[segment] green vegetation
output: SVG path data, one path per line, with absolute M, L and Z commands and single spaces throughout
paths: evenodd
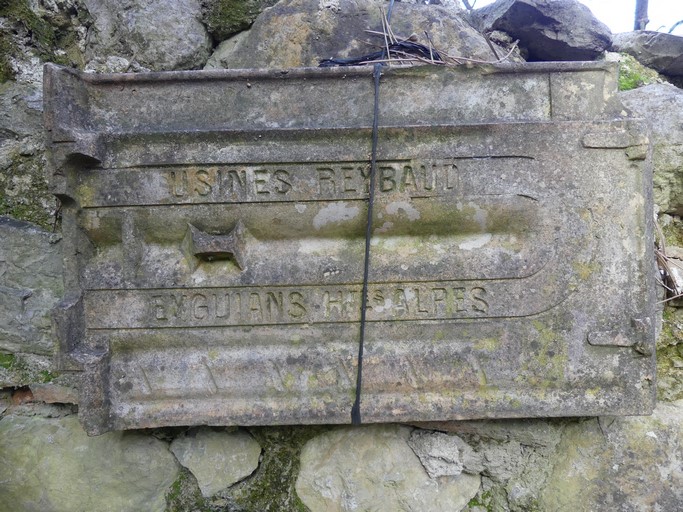
M 665 243 L 667 247 L 672 246 L 683 247 L 683 222 L 680 218 L 676 217 L 672 217 L 670 222 L 662 227 L 662 231 L 665 239 Z
M 618 87 L 620 91 L 628 91 L 642 86 L 665 81 L 655 70 L 646 67 L 641 64 L 633 57 L 627 54 L 620 54 Z
M 12 354 L 0 353 L 0 379 L 6 382 L 11 382 L 13 386 L 22 386 L 34 383 L 47 383 L 52 381 L 57 377 L 48 370 L 39 370 L 30 367 L 30 365 L 19 356 Z
M 210 507 L 207 499 L 202 496 L 195 478 L 189 470 L 183 467 L 180 474 L 172 485 L 170 490 L 166 496 L 167 507 L 166 512 L 184 512 L 190 510 L 194 512 L 212 512 L 214 509 Z
M 29 4 L 29 0 L 1 0 L 0 5 L 0 16 L 9 22 L 0 29 L 0 84 L 14 77 L 10 64 L 10 57 L 18 53 L 16 34 L 25 32 L 29 39 L 29 45 L 40 59 L 44 61 L 49 61 L 64 65 L 82 65 L 82 56 L 77 44 L 77 40 L 75 32 L 71 30 L 67 18 L 63 17 L 55 23 L 42 18 L 32 10 Z M 65 54 L 56 51 L 62 49 Z
M 208 30 L 217 41 L 222 41 L 227 39 L 232 35 L 246 29 L 250 26 L 261 11 L 275 4 L 277 0 L 211 0 L 206 8 L 205 22 Z
M 282 512 L 308 512 L 308 508 L 299 499 L 295 490 L 295 483 L 299 472 L 301 451 L 305 443 L 312 438 L 334 427 L 302 426 L 298 427 L 253 427 L 248 430 L 262 447 L 262 454 L 258 469 L 253 474 L 229 489 L 207 499 L 202 496 L 195 478 L 189 471 L 184 470 L 173 484 L 166 498 L 168 512 L 183 512 L 189 510 L 196 512 L 222 512 L 228 510 L 239 512 L 260 512 L 266 510 Z
M 56 205 L 56 200 L 48 190 L 48 185 L 44 175 L 42 160 L 40 156 L 24 156 L 16 155 L 10 166 L 0 173 L 0 215 L 8 215 L 16 219 L 24 220 L 32 222 L 47 230 L 52 230 L 54 223 L 54 216 L 51 211 Z
M 0 367 L 10 370 L 14 365 L 16 361 L 16 356 L 12 354 L 8 354 L 0 353 Z
M 492 512 L 494 510 L 492 502 L 492 495 L 491 491 L 485 491 L 471 499 L 468 504 L 468 507 L 472 508 L 476 507 L 483 508 L 488 512 Z
M 301 426 L 303 427 L 259 427 L 248 429 L 263 449 L 261 462 L 256 472 L 250 477 L 230 490 L 230 497 L 236 506 L 236 510 L 247 512 L 256 512 L 266 510 L 276 510 L 284 512 L 307 512 L 308 508 L 301 502 L 295 491 L 295 482 L 299 472 L 301 450 L 307 441 L 329 429 L 330 427 Z
M 2 83 L 13 78 L 12 69 L 10 65 L 9 58 L 13 49 L 8 36 L 5 35 L 1 29 L 0 32 L 0 83 Z
M 666 307 L 663 314 L 662 330 L 657 340 L 657 375 L 658 399 L 670 401 L 683 399 L 683 376 L 681 370 L 683 363 L 683 310 L 676 308 Z
M 53 381 L 56 376 L 50 372 L 46 370 L 39 372 L 39 382 L 42 383 L 48 383 L 52 381 Z

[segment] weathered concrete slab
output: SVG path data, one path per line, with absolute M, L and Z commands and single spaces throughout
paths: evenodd
M 348 423 L 354 397 L 373 98 L 371 68 L 226 71 L 92 76 L 48 65 L 46 72 L 46 116 L 54 169 L 53 189 L 65 202 L 67 295 L 55 314 L 63 368 L 85 372 L 80 416 L 89 432 L 168 425 Z M 606 64 L 556 63 L 453 69 L 426 67 L 385 70 L 382 80 L 376 205 L 371 255 L 362 405 L 363 422 L 422 421 L 474 418 L 650 413 L 654 401 L 652 207 L 647 133 L 615 100 L 616 68 Z

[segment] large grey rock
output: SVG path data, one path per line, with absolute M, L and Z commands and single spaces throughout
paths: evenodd
M 619 95 L 624 105 L 633 111 L 636 115 L 647 119 L 651 127 L 652 132 L 654 179 L 654 199 L 661 212 L 679 215 L 683 214 L 683 160 L 683 90 L 668 84 L 654 84 L 648 86 L 620 93 Z
M 261 447 L 247 432 L 241 431 L 234 432 L 216 431 L 209 428 L 202 428 L 192 434 L 185 434 L 175 439 L 171 445 L 171 450 L 182 465 L 190 470 L 196 478 L 202 493 L 205 497 L 209 497 L 241 480 L 252 473 L 258 466 Z
M 11 81 L 0 83 L 0 144 L 10 138 L 22 139 L 28 136 L 42 135 L 42 66 L 40 66 L 38 76 L 23 77 L 25 80 L 15 82 Z
M 463 509 L 479 489 L 480 477 L 463 473 L 456 476 L 432 478 L 428 475 L 408 443 L 412 429 L 406 427 L 387 425 L 358 428 L 343 428 L 318 436 L 307 443 L 302 450 L 300 473 L 296 483 L 296 490 L 303 503 L 314 512 L 323 511 L 327 512 L 361 510 L 422 511 L 458 511 Z
M 88 437 L 79 425 L 76 416 L 53 418 L 9 416 L 0 420 L 0 466 L 2 473 L 0 480 L 0 512 L 90 512 L 165 511 L 165 494 L 179 474 L 179 466 L 165 443 L 151 436 L 138 433 L 112 433 L 96 437 Z
M 568 420 L 543 420 L 523 419 L 521 420 L 490 420 L 424 423 L 420 426 L 459 434 L 454 438 L 464 440 L 462 444 L 470 449 L 461 449 L 461 455 L 465 472 L 479 472 L 486 476 L 482 480 L 482 486 L 474 502 L 486 506 L 486 510 L 510 510 L 519 511 L 538 510 L 537 501 L 553 468 L 558 447 Z M 478 508 L 469 512 L 481 512 Z
M 7 213 L 26 220 L 30 220 L 44 226 L 51 225 L 56 203 L 54 196 L 48 193 L 43 152 L 42 98 L 42 66 L 36 57 L 30 60 L 36 64 L 33 68 L 17 74 L 17 81 L 0 82 L 0 213 Z
M 0 301 L 0 351 L 42 354 L 51 354 L 53 349 L 51 330 L 50 310 L 63 295 L 62 267 L 60 245 L 60 235 L 43 231 L 32 224 L 0 216 Z
M 634 31 L 613 35 L 612 51 L 628 53 L 637 59 L 641 64 L 654 69 L 667 76 L 683 76 L 683 37 L 665 33 L 652 31 Z
M 386 7 L 387 3 L 380 0 L 360 0 L 352 2 L 309 0 L 283 0 L 259 16 L 249 32 L 231 44 L 225 43 L 219 47 L 208 63 L 207 68 L 250 68 L 267 67 L 284 68 L 306 66 L 317 66 L 321 58 L 362 56 L 377 49 L 365 42 L 384 44 L 384 39 L 365 33 L 366 29 L 381 30 L 380 7 Z M 471 27 L 459 10 L 447 9 L 437 5 L 421 5 L 396 3 L 392 15 L 392 29 L 397 36 L 409 37 L 415 31 L 423 44 L 428 44 L 424 36 L 424 30 L 429 33 L 434 45 L 452 55 L 484 60 L 496 60 L 483 37 Z
M 277 0 L 203 0 L 203 16 L 202 21 L 206 25 L 209 32 L 216 40 L 223 41 L 232 35 L 249 27 L 263 10 L 277 3 Z
M 578 510 L 669 511 L 679 510 L 683 501 L 683 400 L 673 403 L 660 403 L 651 417 L 629 417 L 610 420 L 603 419 L 569 425 L 554 459 L 554 469 L 539 499 L 539 510 Z
M 456 436 L 443 433 L 423 430 L 413 430 L 408 442 L 410 446 L 418 457 L 430 477 L 435 478 L 442 476 L 456 476 L 462 473 L 464 469 L 464 455 L 460 452 L 469 449 L 461 439 Z M 470 447 L 469 452 L 473 453 Z
M 473 11 L 473 20 L 480 30 L 487 32 L 494 30 L 504 31 L 520 41 L 520 46 L 528 51 L 528 61 L 556 61 L 593 60 L 599 57 L 611 44 L 611 33 L 609 28 L 593 16 L 589 9 L 576 0 L 500 0 L 488 6 Z
M 199 21 L 201 17 L 201 8 L 199 0 L 175 0 L 171 2 L 160 2 L 153 0 L 83 0 L 95 21 L 88 38 L 86 50 L 86 59 L 91 60 L 97 58 L 104 59 L 115 56 L 133 60 L 143 66 L 153 70 L 192 69 L 202 67 L 209 55 L 212 42 L 203 24 Z

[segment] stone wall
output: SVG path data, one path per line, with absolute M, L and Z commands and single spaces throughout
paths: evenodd
M 127 72 L 245 66 L 291 66 L 315 64 L 316 59 L 355 53 L 362 47 L 354 33 L 374 23 L 378 0 L 359 0 L 351 17 L 343 0 L 284 0 L 258 18 L 258 13 L 275 3 L 271 0 L 176 0 L 170 3 L 145 0 L 7 0 L 0 7 L 0 291 L 0 512 L 42 511 L 313 511 L 390 510 L 451 511 L 678 510 L 683 502 L 683 310 L 666 304 L 658 344 L 657 385 L 660 399 L 653 416 L 476 421 L 413 425 L 222 428 L 175 428 L 110 433 L 88 438 L 77 421 L 78 374 L 55 373 L 52 358 L 54 351 L 49 312 L 63 293 L 59 204 L 48 192 L 42 125 L 42 63 L 51 61 L 95 72 Z M 655 196 L 671 269 L 683 264 L 683 141 L 683 93 L 651 73 L 653 85 L 621 93 L 623 104 L 651 122 L 655 175 Z M 432 32 L 436 44 L 473 58 L 489 59 L 489 46 L 453 1 L 444 5 L 403 5 L 395 29 Z M 505 34 L 497 34 L 496 41 L 505 46 Z

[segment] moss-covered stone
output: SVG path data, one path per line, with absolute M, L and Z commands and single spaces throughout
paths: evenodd
M 95 437 L 88 437 L 75 416 L 55 418 L 10 415 L 0 419 L 0 465 L 3 469 L 3 476 L 0 480 L 0 512 L 32 511 L 83 510 L 119 512 L 155 511 L 160 512 L 165 508 L 164 495 L 167 489 L 177 478 L 179 466 L 170 452 L 167 444 L 141 432 L 113 432 Z
M 177 437 L 171 444 L 171 450 L 181 465 L 189 469 L 197 480 L 203 496 L 210 497 L 242 480 L 254 472 L 258 466 L 261 450 L 259 444 L 244 430 L 231 430 L 202 427 Z
M 190 510 L 194 512 L 212 512 L 212 508 L 207 499 L 203 497 L 195 478 L 188 469 L 183 467 L 178 477 L 171 486 L 169 491 L 166 496 L 166 503 L 167 505 L 166 512 L 185 512 Z
M 0 32 L 0 83 L 2 83 L 13 78 L 13 72 L 10 64 L 9 57 L 13 51 L 13 47 L 8 36 L 1 31 Z
M 82 52 L 78 43 L 78 38 L 70 21 L 70 14 L 64 12 L 50 13 L 46 11 L 39 13 L 37 9 L 32 8 L 29 0 L 5 0 L 0 3 L 0 16 L 8 21 L 0 27 L 0 83 L 13 78 L 14 74 L 10 61 L 12 57 L 24 57 L 25 49 L 20 46 L 25 43 L 42 61 L 49 61 L 64 65 L 82 67 L 84 63 Z M 72 14 L 87 18 L 87 12 L 83 8 L 82 12 Z
M 268 510 L 282 512 L 307 512 L 308 508 L 303 504 L 296 494 L 294 485 L 299 472 L 300 454 L 304 444 L 310 439 L 334 427 L 300 426 L 302 427 L 253 427 L 248 430 L 263 449 L 259 467 L 254 474 L 227 490 L 221 492 L 210 498 L 203 497 L 196 479 L 189 470 L 184 469 L 171 487 L 166 497 L 167 505 L 167 512 L 184 512 L 190 510 L 197 512 L 222 512 L 228 510 L 232 512 L 259 512 Z
M 484 491 L 480 490 L 480 492 L 473 498 L 469 502 L 466 510 L 484 510 L 488 512 L 492 512 L 492 493 L 490 490 Z
M 619 76 L 618 83 L 620 91 L 628 91 L 646 85 L 665 82 L 666 80 L 654 70 L 646 67 L 641 64 L 633 57 L 627 54 L 619 54 L 618 60 L 619 64 Z
M 24 28 L 31 40 L 32 45 L 43 60 L 54 60 L 54 50 L 57 46 L 57 37 L 53 26 L 49 23 L 42 19 L 31 9 L 27 0 L 7 0 L 4 2 L 0 3 L 0 16 L 6 18 L 12 23 L 20 26 Z
M 330 427 L 301 426 L 303 427 L 260 427 L 248 429 L 264 450 L 259 468 L 251 477 L 232 488 L 227 497 L 236 511 L 253 512 L 268 510 L 276 510 L 284 512 L 304 512 L 308 510 L 296 494 L 295 483 L 299 472 L 301 451 L 305 443 L 312 438 L 330 429 Z
M 51 231 L 55 227 L 57 204 L 57 200 L 48 190 L 48 185 L 44 168 L 44 163 L 42 154 L 26 156 L 15 154 L 10 163 L 0 174 L 0 215 L 8 215 L 14 218 L 31 222 Z
M 659 403 L 651 416 L 639 416 L 593 419 L 568 425 L 552 461 L 554 467 L 550 477 L 543 487 L 539 500 L 540 510 L 549 511 L 618 510 L 678 510 L 683 498 L 683 488 L 680 484 L 683 473 L 681 442 L 683 431 L 683 402 L 670 403 Z
M 278 0 L 211 0 L 205 3 L 204 14 L 204 22 L 210 34 L 218 41 L 222 41 L 228 38 L 232 35 L 248 28 L 254 21 L 259 14 L 266 8 L 275 4 Z
M 43 356 L 36 356 L 28 354 L 0 354 L 0 388 L 5 387 L 19 387 L 35 383 L 43 383 L 50 382 L 56 377 L 50 370 L 51 359 Z
M 660 222 L 660 226 L 664 235 L 666 247 L 683 247 L 683 222 L 680 217 L 674 216 L 665 216 L 664 222 Z
M 683 399 L 683 310 L 676 308 L 667 307 L 664 312 L 662 330 L 657 341 L 657 380 L 658 396 L 660 400 L 672 401 Z
M 6 354 L 0 353 L 0 367 L 4 368 L 5 369 L 11 369 L 15 363 L 17 357 L 13 354 Z

